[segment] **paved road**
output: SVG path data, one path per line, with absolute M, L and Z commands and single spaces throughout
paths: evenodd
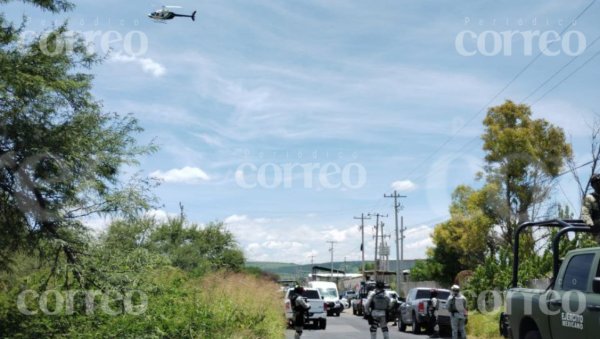
M 313 339 L 317 338 L 338 339 L 370 339 L 369 326 L 366 320 L 359 316 L 352 315 L 351 311 L 347 310 L 338 317 L 327 317 L 327 330 L 318 330 L 310 328 L 304 330 L 302 339 Z M 409 333 L 399 332 L 398 328 L 389 323 L 390 335 L 390 339 L 427 339 L 430 337 L 424 334 L 420 335 L 416 335 Z M 293 339 L 294 335 L 294 331 L 289 328 L 286 332 L 286 339 Z M 378 338 L 382 338 L 381 330 L 378 330 Z M 409 332 L 412 328 L 408 327 Z

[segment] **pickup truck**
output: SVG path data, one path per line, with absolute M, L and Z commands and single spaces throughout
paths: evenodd
M 361 286 L 357 294 L 356 298 L 351 301 L 351 306 L 353 310 L 353 314 L 365 317 L 366 315 L 364 311 L 364 307 L 363 306 L 366 302 L 369 292 L 375 289 L 375 281 L 367 281 L 365 282 L 361 282 Z
M 408 290 L 406 301 L 400 305 L 398 315 L 398 329 L 403 332 L 406 331 L 406 325 L 411 326 L 413 334 L 420 334 L 423 326 L 428 326 L 431 322 L 429 309 L 432 289 L 427 287 L 418 287 Z M 446 306 L 447 300 L 450 295 L 450 291 L 446 289 L 436 289 L 438 294 L 437 298 L 440 304 L 438 312 L 438 322 L 441 330 L 443 326 L 445 329 L 450 327 L 450 316 Z
M 311 307 L 308 312 L 306 319 L 306 323 L 311 323 L 316 327 L 323 330 L 326 328 L 327 320 L 325 303 L 322 298 L 318 289 L 309 288 L 305 288 L 302 296 Z M 284 297 L 285 313 L 288 324 L 291 327 L 293 323 L 293 311 L 289 297 L 293 289 L 288 289 L 286 292 Z
M 507 338 L 527 339 L 598 338 L 600 333 L 600 247 L 571 250 L 561 262 L 558 257 L 560 238 L 569 232 L 582 232 L 591 233 L 595 231 L 580 220 L 557 220 L 521 224 L 515 233 L 512 287 L 507 291 L 505 311 L 500 316 L 500 334 Z M 518 287 L 519 244 L 518 240 L 520 232 L 530 227 L 555 227 L 560 229 L 552 241 L 553 257 L 553 277 L 550 285 L 546 290 L 522 288 Z

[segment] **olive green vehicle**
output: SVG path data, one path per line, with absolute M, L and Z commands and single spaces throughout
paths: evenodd
M 580 220 L 549 220 L 549 221 L 525 223 L 519 226 L 515 233 L 513 273 L 511 287 L 507 292 L 505 312 L 500 315 L 500 334 L 507 338 L 520 339 L 569 339 L 600 338 L 600 247 L 573 250 L 568 253 L 561 263 L 558 257 L 559 250 L 558 246 L 560 238 L 570 232 L 583 232 L 590 233 L 594 230 Z M 532 227 L 553 227 L 560 228 L 552 243 L 553 253 L 553 277 L 550 285 L 546 290 L 518 288 L 519 242 L 519 236 L 522 231 Z

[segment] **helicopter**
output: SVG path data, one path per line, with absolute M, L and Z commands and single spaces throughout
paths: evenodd
M 148 17 L 158 22 L 163 22 L 167 20 L 170 20 L 176 17 L 188 17 L 192 19 L 192 21 L 195 21 L 196 10 L 190 15 L 179 14 L 172 12 L 174 11 L 169 10 L 169 8 L 182 8 L 179 6 L 162 6 L 162 8 L 155 11 L 149 14 L 148 13 Z

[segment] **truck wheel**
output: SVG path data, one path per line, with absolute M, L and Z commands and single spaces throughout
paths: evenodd
M 420 334 L 421 332 L 421 327 L 417 320 L 416 316 L 413 312 L 412 319 L 412 329 L 414 334 Z
M 326 319 L 321 319 L 319 323 L 319 327 L 321 330 L 325 330 L 326 328 Z
M 401 314 L 398 318 L 398 327 L 399 331 L 404 332 L 406 331 L 406 324 L 402 321 L 402 317 Z
M 357 315 L 357 312 L 355 308 L 353 308 L 353 315 Z
M 527 332 L 524 338 L 525 339 L 541 339 L 541 335 L 538 330 L 531 330 Z

